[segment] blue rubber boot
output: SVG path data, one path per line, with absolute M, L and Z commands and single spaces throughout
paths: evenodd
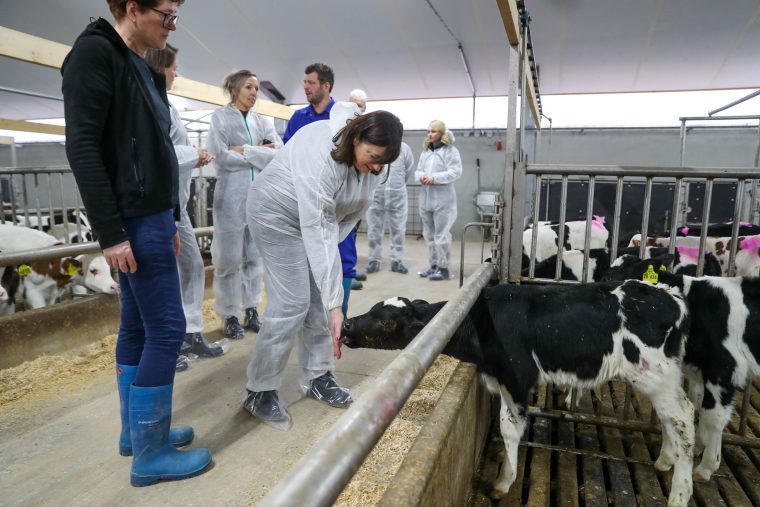
M 161 480 L 179 480 L 195 476 L 203 472 L 211 462 L 212 458 L 210 453 L 206 448 L 178 451 L 169 443 L 173 384 L 163 386 L 155 387 L 144 387 L 132 386 L 130 390 L 130 402 L 129 415 L 132 444 L 134 454 L 131 472 L 131 484 L 138 487 L 152 485 Z
M 132 456 L 132 446 L 130 434 L 129 415 L 129 405 L 130 387 L 136 376 L 137 366 L 124 365 L 116 363 L 117 377 L 117 382 L 120 400 L 120 411 L 122 427 L 119 442 L 119 453 L 123 456 Z M 188 426 L 180 426 L 170 429 L 170 442 L 176 447 L 181 447 L 190 444 L 195 436 L 192 428 Z

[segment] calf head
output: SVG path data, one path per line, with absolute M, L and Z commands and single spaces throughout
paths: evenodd
M 655 272 L 665 271 L 674 260 L 674 256 L 670 254 L 666 254 L 656 257 L 644 260 L 635 255 L 626 254 L 615 260 L 611 266 L 605 278 L 606 281 L 620 281 L 632 279 L 641 280 L 644 274 L 651 266 Z
M 102 255 L 89 255 L 80 258 L 84 269 L 83 281 L 76 281 L 94 292 L 108 294 L 119 294 L 119 284 L 113 279 L 110 268 L 107 263 L 106 258 Z
M 405 348 L 429 321 L 432 316 L 423 309 L 428 306 L 427 302 L 420 300 L 411 301 L 405 298 L 397 297 L 376 304 L 366 314 L 345 320 L 342 329 L 341 343 L 351 348 L 366 348 L 392 350 Z

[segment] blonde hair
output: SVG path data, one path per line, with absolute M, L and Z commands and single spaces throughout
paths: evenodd
M 433 130 L 442 134 L 441 141 L 442 143 L 448 145 L 453 144 L 454 140 L 452 135 L 450 131 L 448 131 L 444 122 L 438 119 L 434 119 L 429 123 L 428 130 Z M 430 140 L 426 137 L 423 142 L 423 149 L 428 149 L 430 145 Z
M 248 79 L 252 77 L 258 79 L 256 75 L 249 70 L 240 70 L 231 73 L 225 77 L 222 87 L 225 94 L 230 98 L 229 105 L 235 104 L 238 92 Z

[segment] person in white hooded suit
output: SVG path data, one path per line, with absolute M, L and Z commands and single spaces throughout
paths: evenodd
M 422 184 L 419 195 L 419 211 L 423 229 L 423 236 L 428 245 L 430 268 L 417 274 L 432 281 L 448 280 L 451 276 L 449 269 L 452 237 L 450 231 L 457 217 L 457 199 L 453 182 L 462 176 L 462 164 L 459 152 L 453 145 L 454 137 L 441 120 L 432 120 L 429 125 L 417 169 L 414 177 Z
M 262 298 L 262 265 L 246 221 L 246 199 L 249 186 L 272 159 L 282 142 L 271 120 L 263 118 L 253 111 L 259 87 L 258 78 L 249 70 L 240 70 L 225 77 L 223 88 L 231 99 L 231 103 L 213 113 L 208 135 L 209 152 L 216 157 L 217 180 L 214 194 L 213 207 L 214 236 L 211 249 L 214 273 L 215 310 L 224 320 L 224 333 L 232 339 L 244 338 L 244 328 L 255 332 L 259 332 L 260 322 L 257 310 Z M 245 315 L 243 326 L 238 322 L 238 315 L 242 310 Z
M 296 338 L 300 337 L 299 360 L 302 370 L 302 388 L 307 395 L 336 407 L 347 407 L 352 401 L 350 394 L 339 386 L 332 373 L 335 358 L 340 358 L 340 337 L 342 324 L 343 280 L 338 243 L 345 238 L 368 208 L 373 191 L 387 176 L 387 164 L 398 157 L 403 129 L 399 119 L 384 110 L 361 115 L 356 105 L 348 102 L 338 102 L 332 108 L 329 121 L 314 122 L 301 128 L 279 152 L 250 188 L 247 201 L 248 221 L 263 261 L 267 282 L 267 307 L 247 371 L 247 395 L 242 408 L 256 417 L 274 426 L 290 424 L 290 416 L 276 393 L 281 384 L 281 375 Z

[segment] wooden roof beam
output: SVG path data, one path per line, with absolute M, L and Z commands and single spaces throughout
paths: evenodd
M 65 57 L 71 49 L 70 46 L 0 26 L 0 56 L 5 56 L 21 61 L 59 70 Z M 217 105 L 224 105 L 228 102 L 220 87 L 180 77 L 176 77 L 174 87 L 169 93 L 177 96 Z M 260 114 L 288 120 L 292 115 L 294 110 L 288 106 L 258 98 L 254 110 Z

